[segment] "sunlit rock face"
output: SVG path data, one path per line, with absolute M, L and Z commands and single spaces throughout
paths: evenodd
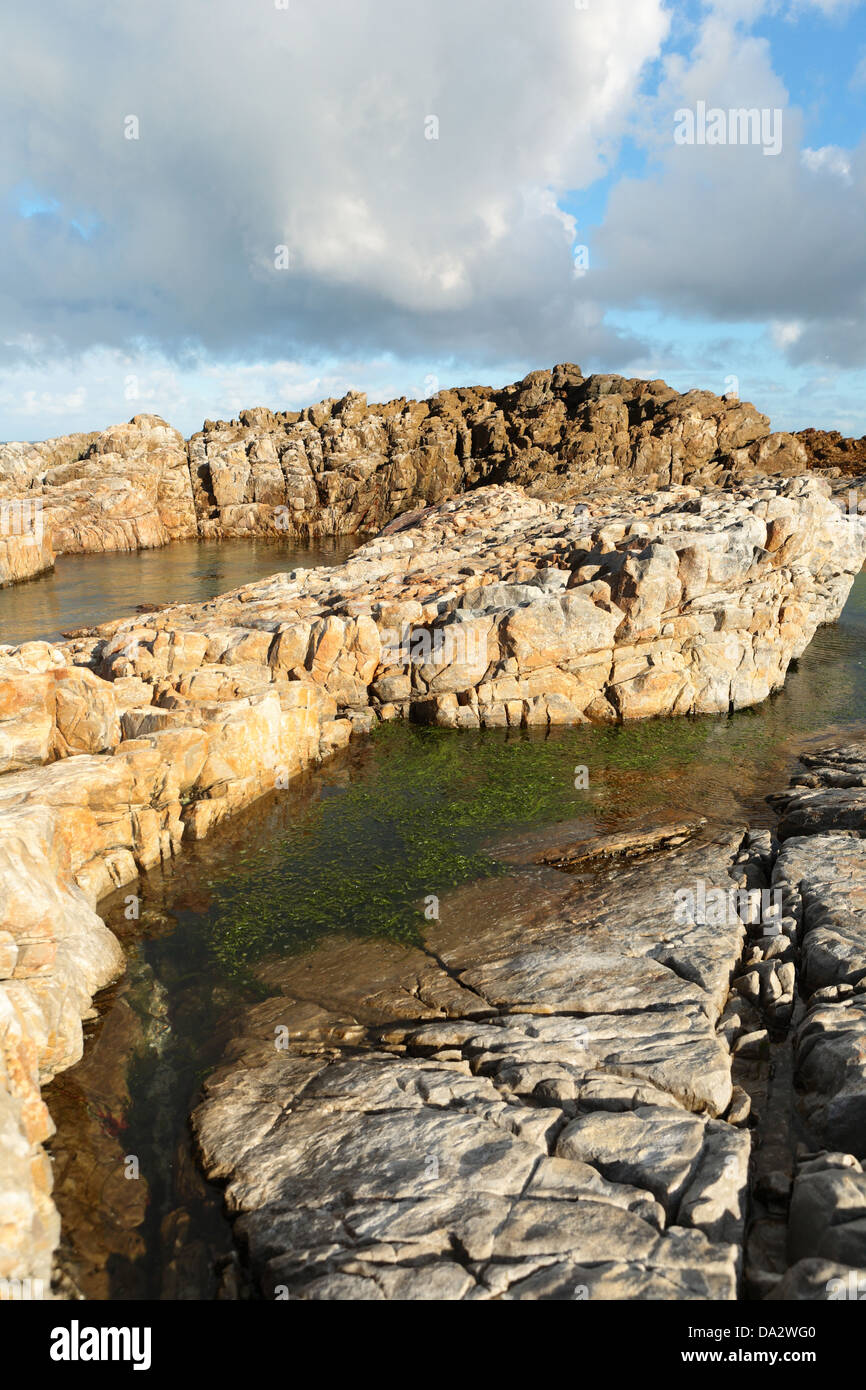
M 331 939 L 303 958 L 272 960 L 260 973 L 273 996 L 247 1012 L 192 1121 L 205 1172 L 226 1184 L 226 1203 L 249 1254 L 252 1278 L 265 1297 L 317 1299 L 733 1299 L 736 1293 L 750 1148 L 749 1133 L 722 1119 L 732 1099 L 730 1049 L 715 1026 L 743 945 L 744 923 L 734 914 L 721 927 L 691 922 L 673 928 L 675 886 L 693 875 L 728 888 L 741 869 L 742 828 L 712 834 L 697 826 L 683 829 L 672 852 L 663 830 L 642 838 L 642 864 L 582 875 L 529 868 L 511 878 L 468 885 L 443 898 L 422 950 L 391 943 Z M 624 850 L 600 840 L 597 859 Z
M 453 727 L 572 723 L 726 711 L 757 703 L 782 684 L 790 661 L 802 654 L 819 624 L 836 619 L 866 553 L 866 521 L 840 511 L 825 495 L 826 485 L 811 479 L 769 480 L 736 492 L 681 488 L 574 506 L 531 496 L 515 486 L 491 486 L 399 519 L 339 567 L 279 574 L 208 603 L 170 608 L 147 619 L 114 624 L 107 638 L 86 639 L 71 647 L 109 679 L 136 677 L 149 683 L 156 703 L 190 719 L 202 701 L 261 694 L 298 681 L 319 687 L 344 713 L 372 706 L 383 717 L 403 716 Z
M 233 422 L 208 422 L 189 442 L 191 468 L 202 535 L 278 531 L 307 535 L 376 530 L 401 512 L 440 502 L 460 492 L 491 482 L 515 482 L 540 495 L 569 499 L 631 487 L 660 488 L 685 482 L 709 485 L 756 472 L 798 473 L 808 466 L 809 452 L 794 436 L 770 433 L 769 421 L 749 404 L 699 391 L 681 395 L 660 381 L 648 382 L 601 374 L 585 379 L 579 367 L 563 363 L 552 370 L 532 372 L 524 380 L 501 390 L 476 386 L 443 391 L 426 400 L 371 404 L 357 391 L 292 414 L 249 409 Z
M 514 482 L 540 496 L 563 500 L 610 496 L 635 488 L 660 489 L 684 483 L 703 487 L 748 480 L 759 473 L 789 475 L 837 461 L 807 438 L 771 432 L 768 419 L 747 403 L 697 390 L 681 395 L 664 383 L 607 375 L 585 376 L 574 364 L 562 364 L 504 388 L 470 387 L 442 391 L 426 400 L 370 404 L 358 391 L 293 412 L 274 413 L 264 407 L 246 410 L 234 421 L 208 421 L 188 442 L 157 415 L 143 415 L 99 433 L 0 446 L 0 499 L 40 499 L 47 541 L 57 553 L 152 547 L 176 538 L 268 535 L 305 537 L 378 531 L 389 520 L 408 510 L 434 504 L 486 483 Z M 7 581 L 0 553 L 0 584 L 29 576 L 9 562 Z
M 38 505 L 40 530 L 55 554 L 138 549 L 164 545 L 171 540 L 194 536 L 198 530 L 184 437 L 158 416 L 140 415 L 129 422 L 90 436 L 69 436 L 35 445 L 0 444 L 0 535 L 4 505 L 16 500 Z M 0 584 L 3 580 L 2 542 L 0 542 Z

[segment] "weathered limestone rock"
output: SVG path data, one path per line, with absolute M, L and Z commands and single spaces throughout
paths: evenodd
M 0 1278 L 39 1278 L 48 1289 L 52 1254 L 59 1235 L 59 1220 L 50 1199 L 50 1163 L 39 1146 L 54 1130 L 40 1094 L 40 1084 L 82 1056 L 81 1020 L 95 992 L 123 970 L 123 957 L 119 945 L 94 911 L 95 895 L 85 892 L 75 880 L 55 815 L 46 805 L 12 806 L 0 805 L 0 1187 L 3 1191 L 3 1218 L 0 1222 Z
M 809 428 L 800 432 L 795 438 L 807 449 L 811 467 L 819 467 L 822 471 L 837 472 L 843 476 L 859 476 L 866 473 L 866 436 L 856 439 L 843 437 L 839 431 L 823 431 Z
M 123 960 L 94 910 L 100 899 L 266 791 L 346 744 L 354 730 L 399 714 L 457 727 L 566 723 L 725 710 L 765 698 L 821 623 L 836 618 L 866 550 L 865 523 L 841 513 L 815 479 L 762 480 L 741 492 L 672 491 L 576 507 L 496 484 L 401 519 L 339 568 L 281 574 L 201 606 L 180 606 L 113 624 L 71 643 L 0 648 L 0 1148 L 7 1154 L 16 1223 L 3 1229 L 0 1275 L 44 1277 L 57 1228 L 38 1144 L 49 1131 L 38 1084 L 81 1054 L 81 1016 Z M 240 1180 L 235 1200 L 267 1287 L 302 1281 L 304 1296 L 419 1296 L 434 1278 L 444 1297 L 562 1297 L 569 1286 L 591 1289 L 593 1297 L 734 1296 L 748 1139 L 722 1118 L 732 1099 L 730 1048 L 761 1050 L 767 1011 L 780 1021 L 794 998 L 789 959 L 766 956 L 755 970 L 741 971 L 744 923 L 673 920 L 670 875 L 662 892 L 642 862 L 586 889 L 550 866 L 528 870 L 518 904 L 465 899 L 473 931 L 431 933 L 431 956 L 415 952 L 363 993 L 354 966 L 334 996 L 280 982 L 304 1093 L 285 1116 L 281 1075 L 262 1069 L 264 1095 L 253 1092 L 213 1119 L 212 1162 L 235 1181 L 223 1144 L 252 1142 L 270 1112 L 269 1159 Z M 110 432 L 34 481 L 64 545 L 88 542 L 84 486 L 132 450 L 143 511 L 107 503 L 94 543 L 159 543 L 193 523 L 176 448 L 161 421 L 140 416 L 119 440 Z M 775 851 L 704 840 L 690 829 L 640 846 L 713 882 L 766 870 Z M 384 1095 L 381 1152 L 416 1134 L 457 1167 L 425 1197 L 416 1154 L 393 1182 L 370 1183 L 359 1127 Z M 827 1109 L 805 1102 L 808 1121 L 845 1140 L 863 1101 L 844 1023 L 858 1028 L 854 1007 L 825 1030 L 839 1035 L 825 1054 L 803 1052 L 835 1076 Z M 809 947 L 809 967 L 856 995 L 859 945 L 848 919 L 829 944 L 819 932 Z M 321 1272 L 320 1284 L 296 1269 L 297 1224 L 287 1245 L 271 1244 L 273 1221 L 288 1231 L 300 1200 L 324 1221 L 303 1268 Z M 307 1158 L 325 1149 L 321 1104 L 340 1117 L 340 1161 L 329 1180 Z M 826 815 L 805 790 L 783 819 L 787 853 L 797 853 L 796 815 Z M 333 1205 L 358 1189 L 353 1221 L 351 1249 L 330 1224 Z M 833 824 L 858 829 L 857 783 L 838 789 Z M 713 426 L 696 406 L 692 444 L 714 458 Z M 494 414 L 479 421 L 479 441 L 498 449 L 505 426 Z M 226 469 L 223 509 L 237 507 L 241 479 Z M 381 1070 L 365 1072 L 343 1045 L 375 1052 Z M 755 424 L 724 416 L 733 442 Z M 363 412 L 355 401 L 345 428 L 358 428 Z M 297 1164 L 297 1198 L 284 1195 Z M 733 975 L 743 1007 L 728 1000 Z M 326 431 L 330 410 L 309 421 Z
M 75 436 L 34 446 L 0 445 L 0 509 L 14 499 L 38 504 L 46 549 L 41 569 L 50 568 L 55 553 L 125 550 L 164 545 L 170 540 L 197 535 L 197 527 L 185 439 L 157 416 L 141 415 L 124 425 L 115 426 L 95 436 Z M 0 554 L 0 583 L 28 576 L 12 573 L 4 580 L 4 559 Z M 12 571 L 14 561 L 7 559 L 5 565 Z
M 306 536 L 378 529 L 394 516 L 440 502 L 464 490 L 490 482 L 514 482 L 549 498 L 578 498 L 639 486 L 650 490 L 686 482 L 704 486 L 761 473 L 799 473 L 809 465 L 810 453 L 793 435 L 770 435 L 768 420 L 749 405 L 696 390 L 682 396 L 664 384 L 604 375 L 584 378 L 579 367 L 564 363 L 549 371 L 538 371 L 502 390 L 478 387 L 441 391 L 426 401 L 398 400 L 368 407 L 365 395 L 354 392 L 298 412 L 245 411 L 233 422 L 209 422 L 188 442 L 202 534 L 240 534 L 278 530 Z
M 111 751 L 120 741 L 121 733 L 113 687 L 88 669 L 68 664 L 63 652 L 47 643 L 32 642 L 18 648 L 0 647 L 0 773 L 14 771 L 77 753 Z
M 782 843 L 772 868 L 773 891 L 781 898 L 780 914 L 766 931 L 751 978 L 761 977 L 760 1005 L 784 1025 L 791 1019 L 796 993 L 800 995 L 792 1027 L 793 1057 L 792 1134 L 801 1138 L 793 1174 L 787 1230 L 787 1270 L 766 1297 L 805 1300 L 861 1299 L 866 1293 L 866 1185 L 860 1160 L 866 1156 L 866 861 L 863 834 L 866 823 L 866 748 L 861 744 L 831 746 L 800 757 L 804 770 L 796 774 L 789 792 L 771 799 L 781 812 L 777 835 Z M 782 992 L 775 1000 L 764 988 L 775 977 Z M 776 1195 L 787 1205 L 788 1178 Z
M 68 665 L 62 652 L 42 642 L 5 650 L 0 665 L 0 749 L 6 774 L 0 778 L 0 1185 L 4 1214 L 0 1229 L 0 1279 L 40 1279 L 47 1289 L 59 1224 L 50 1196 L 50 1164 L 39 1146 L 53 1131 L 39 1086 L 81 1058 L 83 1019 L 94 995 L 123 970 L 123 952 L 94 909 L 106 894 L 134 881 L 139 871 L 176 854 L 184 833 L 197 838 L 228 814 L 319 760 L 348 739 L 351 724 L 333 719 L 334 704 L 315 684 L 298 682 L 279 693 L 274 685 L 254 696 L 190 705 L 190 713 L 148 705 L 153 721 L 137 703 L 151 698 L 153 688 L 132 678 L 108 684 L 86 668 Z M 143 716 L 122 740 L 118 709 L 125 721 L 136 712 Z
M 42 529 L 16 534 L 14 530 L 7 534 L 9 527 L 3 525 L 3 503 L 0 501 L 0 588 L 27 580 L 50 570 L 54 567 L 55 554 L 49 539 Z
M 866 1158 L 866 996 L 863 992 L 866 970 L 866 841 L 860 838 L 866 825 L 866 751 L 860 746 L 830 748 L 802 758 L 807 770 L 781 802 L 782 815 L 778 833 L 785 840 L 774 871 L 774 880 L 784 891 L 786 910 L 794 920 L 800 952 L 799 986 L 809 1010 L 797 1029 L 795 1051 L 800 1107 L 810 1135 L 822 1146 Z

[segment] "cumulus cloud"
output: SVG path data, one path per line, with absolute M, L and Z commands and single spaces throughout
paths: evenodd
M 606 301 L 620 304 L 661 303 L 676 313 L 725 321 L 802 322 L 802 332 L 782 345 L 790 362 L 831 360 L 844 367 L 866 363 L 866 241 L 862 234 L 866 209 L 866 146 L 803 151 L 803 120 L 773 68 L 769 44 L 735 25 L 715 9 L 706 18 L 689 58 L 674 55 L 665 64 L 646 141 L 655 162 L 649 177 L 623 180 L 614 188 L 598 240 L 605 267 L 594 288 Z M 675 144 L 675 112 L 702 104 L 709 108 L 781 111 L 782 138 L 779 156 L 767 159 L 758 143 Z
M 727 327 L 743 321 L 760 326 L 776 363 L 866 364 L 866 145 L 806 144 L 804 121 L 775 70 L 765 21 L 842 20 L 864 0 L 712 0 L 680 7 L 667 0 L 532 0 L 271 0 L 149 0 L 147 5 L 41 0 L 16 15 L 15 76 L 0 86 L 0 164 L 12 173 L 0 203 L 0 406 L 18 434 L 94 425 L 138 409 L 159 410 L 189 430 L 206 414 L 231 413 L 254 400 L 291 407 L 356 384 L 377 396 L 424 393 L 426 379 L 505 381 L 531 367 L 568 358 L 607 370 L 655 371 L 659 360 L 698 365 L 697 340 L 683 332 L 666 346 L 650 319 L 705 326 L 712 380 L 737 372 L 746 337 Z M 780 150 L 771 158 L 756 144 L 724 143 L 676 144 L 675 114 L 700 105 L 728 112 L 740 108 L 782 113 Z M 601 228 L 574 224 L 574 195 L 613 174 Z M 625 178 L 616 164 L 626 137 L 643 150 L 647 165 Z M 589 265 L 574 256 L 574 241 L 590 243 Z
M 70 350 L 143 341 L 169 351 L 356 352 L 388 348 L 402 354 L 490 356 L 512 353 L 542 360 L 587 350 L 621 355 L 622 347 L 572 272 L 573 223 L 556 205 L 562 191 L 584 187 L 604 172 L 626 126 L 645 63 L 657 56 L 669 24 L 662 0 L 613 0 L 581 10 L 568 0 L 435 0 L 288 0 L 286 7 L 233 0 L 152 0 L 132 7 L 87 0 L 74 7 L 47 0 L 18 13 L 18 77 L 0 92 L 0 157 L 19 177 L 0 214 L 6 254 L 0 267 L 0 318 L 10 339 L 25 333 Z

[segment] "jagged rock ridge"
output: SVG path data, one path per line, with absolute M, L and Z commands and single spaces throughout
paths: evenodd
M 187 442 L 159 416 L 143 414 L 96 435 L 72 435 L 41 443 L 0 445 L 0 506 L 39 498 L 45 538 L 24 553 L 19 539 L 0 526 L 0 585 L 49 569 L 54 554 L 157 546 L 178 538 L 281 534 L 302 537 L 377 531 L 399 513 L 436 503 L 485 483 L 514 482 L 537 494 L 561 500 L 688 483 L 704 486 L 747 480 L 759 472 L 792 475 L 826 459 L 792 434 L 771 433 L 768 419 L 749 404 L 700 390 L 681 395 L 662 382 L 603 375 L 584 377 L 577 365 L 563 364 L 505 388 L 471 387 L 441 391 L 427 400 L 372 405 L 357 391 L 290 413 L 251 408 L 231 422 L 209 421 Z

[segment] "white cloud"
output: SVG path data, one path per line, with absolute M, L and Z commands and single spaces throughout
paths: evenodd
M 680 319 L 727 325 L 749 320 L 791 362 L 866 362 L 866 146 L 803 148 L 803 122 L 773 66 L 770 44 L 748 31 L 755 20 L 844 15 L 848 7 L 833 0 L 706 0 L 695 26 L 668 0 L 593 0 L 586 11 L 557 0 L 291 0 L 286 11 L 265 0 L 149 0 L 147 6 L 42 0 L 16 17 L 16 76 L 0 86 L 0 158 L 32 215 L 20 217 L 13 198 L 0 207 L 1 406 L 18 433 L 37 428 L 33 411 L 65 428 L 93 427 L 142 409 L 157 410 L 189 431 L 205 417 L 257 402 L 296 406 L 356 384 L 375 395 L 427 393 L 426 379 L 508 381 L 529 367 L 564 359 L 625 370 L 665 351 L 636 327 L 642 305 Z M 782 150 L 774 160 L 743 146 L 675 147 L 673 112 L 698 103 L 783 111 Z M 602 230 L 591 230 L 561 208 L 564 191 L 585 189 L 612 167 L 625 134 L 645 146 L 650 172 L 615 184 Z M 642 90 L 648 63 L 660 57 L 672 15 L 680 47 L 651 69 L 653 90 Z M 574 240 L 589 244 L 590 269 L 574 268 Z M 139 117 L 140 140 L 124 139 L 124 120 Z M 289 250 L 289 269 L 275 268 L 276 247 Z M 694 351 L 685 336 L 674 354 L 681 363 Z M 738 366 L 721 361 L 719 381 Z
M 851 172 L 851 153 L 837 146 L 828 145 L 818 149 L 804 148 L 801 155 L 802 164 L 811 172 L 816 173 L 826 172 L 840 178 L 849 185 L 852 181 Z
M 561 0 L 293 0 L 287 9 L 230 0 L 149 0 L 146 6 L 85 0 L 75 9 L 49 0 L 20 14 L 15 85 L 0 90 L 0 159 L 59 211 L 22 220 L 10 207 L 0 217 L 7 252 L 0 267 L 0 318 L 11 336 L 26 331 L 78 350 L 141 339 L 176 353 L 188 340 L 215 352 L 398 351 L 491 355 L 520 351 L 542 359 L 585 347 L 612 348 L 616 341 L 587 310 L 571 271 L 572 222 L 557 208 L 557 195 L 598 178 L 626 128 L 645 63 L 658 55 L 669 24 L 663 0 L 606 0 L 583 11 Z M 97 217 L 97 232 L 84 239 L 71 225 Z M 138 117 L 140 139 L 123 138 L 130 115 Z M 277 246 L 289 248 L 289 269 L 274 266 Z M 436 115 L 439 139 L 425 138 Z
M 456 362 L 450 367 L 439 366 L 436 384 L 432 386 L 430 365 L 398 362 L 388 355 L 320 359 L 316 361 L 282 358 L 247 361 L 215 361 L 189 355 L 181 365 L 152 350 L 132 353 L 102 348 L 63 358 L 33 358 L 0 374 L 0 417 L 6 438 L 36 439 L 58 434 L 97 429 L 142 413 L 160 414 L 187 436 L 200 428 L 205 418 L 231 418 L 250 406 L 265 405 L 274 410 L 295 410 L 326 397 L 341 397 L 350 389 L 366 390 L 371 402 L 391 400 L 399 396 L 422 397 L 437 389 L 479 380 L 498 386 L 519 378 L 529 368 L 525 360 L 503 360 L 495 371 L 471 361 Z
M 802 332 L 783 346 L 791 362 L 832 360 L 843 367 L 866 363 L 866 243 L 862 231 L 866 215 L 866 143 L 845 152 L 837 147 L 802 152 L 803 119 L 774 70 L 770 45 L 714 12 L 708 13 L 690 57 L 667 62 L 654 106 L 651 145 L 656 164 L 649 178 L 623 180 L 612 192 L 598 245 L 605 270 L 594 278 L 594 290 L 608 301 L 623 306 L 659 303 L 671 312 L 723 322 L 802 323 Z M 759 148 L 745 145 L 674 145 L 672 113 L 702 101 L 721 108 L 742 107 L 783 111 L 783 141 L 778 158 L 764 159 Z
M 796 322 L 776 322 L 771 325 L 771 334 L 774 345 L 781 350 L 795 345 L 802 338 L 803 324 Z
M 856 8 L 862 4 L 864 0 L 791 0 L 791 7 L 794 12 L 808 10 L 810 6 L 816 8 L 826 16 L 831 17 L 844 14 Z

